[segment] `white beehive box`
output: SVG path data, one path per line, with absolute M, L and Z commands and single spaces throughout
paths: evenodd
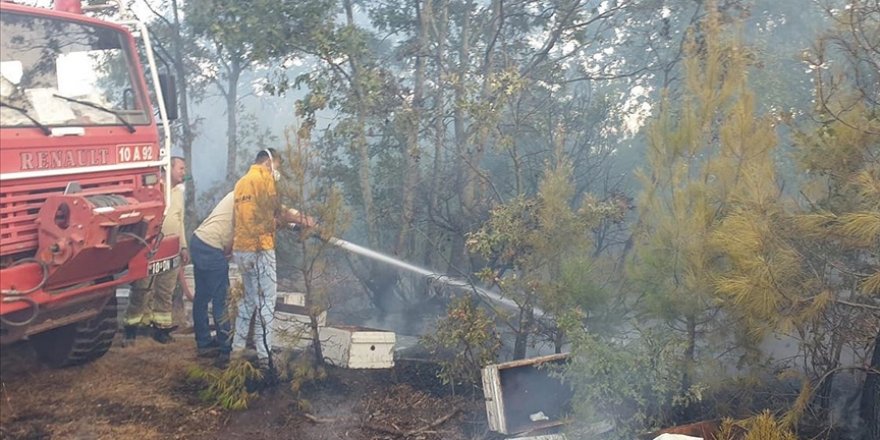
M 367 328 L 350 326 L 331 326 L 320 328 L 319 333 L 324 357 L 331 363 L 337 366 L 355 369 L 375 369 L 390 368 L 394 366 L 394 349 L 396 337 L 394 332 L 385 331 Z
M 278 292 L 278 297 L 277 302 L 289 305 L 297 306 L 301 307 L 305 307 L 306 303 L 306 297 L 304 293 L 294 292 Z
M 274 333 L 273 346 L 277 348 L 290 348 L 303 349 L 311 343 L 310 328 L 310 318 L 307 310 L 304 306 L 305 302 L 305 295 L 300 293 L 282 293 L 278 294 L 272 327 Z M 327 311 L 323 311 L 317 318 L 320 333 L 320 328 L 326 326 Z

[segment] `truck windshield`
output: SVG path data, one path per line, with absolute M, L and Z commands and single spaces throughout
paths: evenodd
M 0 104 L 0 123 L 3 127 L 48 126 L 126 125 L 145 124 L 151 122 L 139 87 L 133 85 L 132 57 L 123 34 L 113 29 L 65 20 L 17 13 L 4 12 L 0 17 Z

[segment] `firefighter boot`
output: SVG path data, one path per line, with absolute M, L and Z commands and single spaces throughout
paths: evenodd
M 162 344 L 167 344 L 173 342 L 173 338 L 170 333 L 177 329 L 176 325 L 168 328 L 157 327 L 153 327 L 152 338 L 156 341 Z
M 122 347 L 129 347 L 134 345 L 138 330 L 137 326 L 131 325 L 124 325 L 124 332 L 122 342 Z

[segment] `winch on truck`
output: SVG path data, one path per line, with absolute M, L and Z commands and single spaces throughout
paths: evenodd
M 56 367 L 83 363 L 101 356 L 109 349 L 117 327 L 115 287 L 178 265 L 178 237 L 160 235 L 169 188 L 160 171 L 169 165 L 170 140 L 166 107 L 175 114 L 173 83 L 157 72 L 146 29 L 137 22 L 112 23 L 83 15 L 79 1 L 58 0 L 54 10 L 24 6 L 0 0 L 0 343 L 6 344 L 28 337 L 42 360 Z M 162 144 L 131 27 L 144 39 L 146 56 L 155 90 L 164 136 Z

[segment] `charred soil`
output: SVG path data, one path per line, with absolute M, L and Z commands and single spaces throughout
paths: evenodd
M 139 339 L 134 347 L 120 348 L 116 343 L 106 356 L 87 365 L 62 369 L 52 369 L 42 366 L 27 343 L 4 347 L 0 359 L 2 390 L 0 405 L 0 439 L 60 439 L 77 438 L 100 439 L 300 439 L 304 440 L 343 439 L 363 440 L 372 439 L 466 439 L 487 437 L 484 405 L 472 391 L 452 393 L 452 389 L 439 383 L 434 364 L 404 360 L 391 370 L 350 370 L 328 367 L 326 379 L 306 384 L 295 395 L 286 382 L 264 389 L 245 411 L 230 411 L 203 402 L 199 397 L 199 388 L 187 380 L 187 371 L 193 367 L 212 368 L 209 361 L 196 358 L 194 343 L 188 336 L 180 335 L 174 343 L 164 346 L 147 339 Z

